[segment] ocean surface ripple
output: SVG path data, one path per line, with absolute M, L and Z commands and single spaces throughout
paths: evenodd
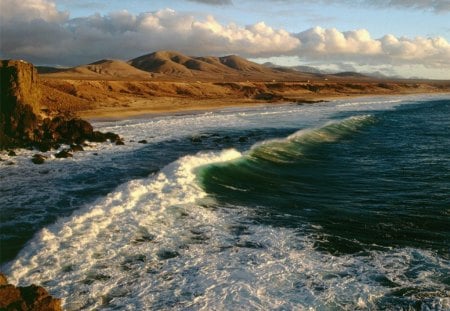
M 450 99 L 443 97 L 417 97 L 369 98 L 301 106 L 289 105 L 236 109 L 190 115 L 165 116 L 122 121 L 98 122 L 96 127 L 117 132 L 126 137 L 127 145 L 93 144 L 70 160 L 50 159 L 42 166 L 33 166 L 28 158 L 32 151 L 23 151 L 13 160 L 17 165 L 0 164 L 0 193 L 2 268 L 12 282 L 42 284 L 54 295 L 62 298 L 65 310 L 366 310 L 450 310 L 450 123 Z M 143 139 L 149 142 L 144 145 L 136 142 Z

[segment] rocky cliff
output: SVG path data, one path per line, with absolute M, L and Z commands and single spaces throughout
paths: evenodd
M 0 66 L 0 147 L 17 144 L 20 141 L 33 139 L 35 130 L 39 124 L 40 103 L 41 95 L 40 89 L 38 85 L 38 75 L 36 70 L 32 64 L 23 61 L 11 60 L 1 60 Z
M 41 85 L 39 84 L 37 71 L 33 65 L 24 61 L 10 60 L 0 60 L 0 149 L 23 147 L 34 147 L 42 151 L 47 151 L 53 148 L 57 149 L 60 144 L 80 144 L 87 140 L 101 142 L 108 139 L 119 144 L 124 144 L 118 135 L 111 133 L 102 133 L 95 131 L 88 122 L 67 114 L 58 114 L 53 112 L 51 117 L 45 115 L 41 109 Z

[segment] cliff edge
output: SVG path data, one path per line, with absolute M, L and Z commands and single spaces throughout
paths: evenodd
M 86 121 L 66 113 L 65 114 L 54 112 L 44 111 L 41 106 L 42 93 L 37 71 L 32 64 L 21 60 L 0 60 L 0 149 L 15 148 L 36 148 L 42 151 L 47 151 L 53 148 L 58 149 L 61 144 L 74 145 L 82 144 L 85 140 L 99 142 L 109 140 L 118 144 L 124 144 L 119 136 L 113 133 L 103 133 L 93 130 L 92 126 Z
M 22 141 L 33 140 L 35 131 L 39 125 L 39 120 L 41 93 L 38 84 L 38 74 L 33 65 L 24 61 L 10 60 L 1 60 L 0 66 L 0 147 L 7 147 L 15 145 Z

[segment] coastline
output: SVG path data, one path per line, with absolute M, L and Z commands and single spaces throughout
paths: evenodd
M 236 107 L 250 107 L 293 103 L 307 104 L 338 99 L 371 96 L 390 96 L 420 94 L 435 94 L 450 93 L 450 81 L 420 80 L 361 79 L 351 78 L 327 78 L 311 80 L 282 81 L 274 80 L 248 80 L 200 81 L 193 78 L 187 78 L 183 81 L 177 80 L 170 81 L 156 78 L 151 80 L 115 79 L 84 79 L 76 75 L 60 77 L 42 74 L 40 81 L 43 98 L 42 104 L 50 110 L 65 111 L 76 114 L 81 117 L 89 120 L 104 119 L 116 119 L 133 118 L 142 115 L 154 115 L 213 110 Z
M 446 95 L 450 95 L 450 91 L 445 92 L 402 93 L 390 94 L 344 94 L 340 96 L 332 96 L 316 97 L 308 99 L 303 102 L 299 101 L 295 102 L 291 101 L 266 102 L 245 100 L 224 99 L 205 99 L 201 100 L 191 99 L 178 99 L 174 98 L 157 100 L 159 99 L 136 101 L 132 103 L 127 103 L 128 107 L 116 108 L 118 107 L 101 107 L 90 110 L 82 110 L 77 113 L 80 117 L 91 122 L 100 122 L 119 121 L 129 119 L 134 119 L 173 115 L 194 114 L 233 108 L 240 108 L 269 107 L 281 105 L 308 105 L 345 99 L 366 98 L 370 97 L 375 98 L 405 96 L 425 96 L 429 95 L 433 96 Z M 177 105 L 168 105 L 168 102 L 173 102 L 177 100 L 181 102 Z

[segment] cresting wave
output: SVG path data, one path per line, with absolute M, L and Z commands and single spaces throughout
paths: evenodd
M 346 119 L 337 121 L 331 121 L 321 127 L 317 128 L 300 130 L 284 139 L 272 140 L 265 141 L 254 146 L 250 151 L 248 157 L 249 160 L 266 160 L 274 162 L 287 162 L 298 161 L 308 150 L 321 144 L 334 142 L 356 133 L 364 127 L 377 121 L 372 115 L 362 115 L 350 117 Z
M 450 308 L 443 275 L 450 270 L 450 261 L 438 256 L 432 251 L 408 247 L 394 247 L 347 254 L 335 255 L 318 247 L 317 240 L 324 238 L 317 224 L 304 222 L 303 215 L 287 215 L 299 223 L 295 228 L 276 226 L 276 216 L 270 225 L 259 220 L 260 212 L 249 205 L 243 198 L 260 185 L 285 192 L 275 198 L 278 205 L 291 189 L 279 186 L 289 180 L 298 186 L 298 181 L 292 173 L 292 164 L 312 162 L 311 168 L 315 170 L 326 162 L 320 156 L 321 150 L 328 145 L 345 143 L 346 139 L 354 137 L 367 126 L 378 122 L 374 116 L 364 115 L 331 122 L 322 127 L 300 131 L 284 139 L 270 140 L 256 145 L 243 155 L 234 150 L 183 157 L 148 178 L 131 181 L 119 187 L 105 198 L 41 231 L 18 256 L 16 260 L 4 267 L 12 281 L 22 283 L 41 283 L 50 289 L 51 293 L 62 298 L 65 310 L 150 310 L 223 310 L 244 309 L 257 310 L 278 309 L 282 310 L 393 309 L 403 305 L 406 309 L 417 301 L 425 302 L 426 307 L 442 310 Z M 229 196 L 230 192 L 246 194 L 233 201 L 220 202 L 220 194 Z M 270 205 L 270 197 L 263 197 L 258 201 Z M 217 192 L 217 187 L 225 188 Z
M 130 271 L 137 265 L 141 267 L 142 263 L 154 262 L 178 256 L 181 248 L 189 243 L 190 234 L 184 231 L 209 223 L 214 223 L 214 213 L 206 210 L 192 212 L 192 204 L 206 195 L 196 184 L 192 169 L 197 166 L 234 159 L 242 155 L 234 150 L 228 150 L 218 154 L 210 153 L 184 157 L 166 167 L 158 174 L 145 179 L 131 181 L 121 186 L 105 198 L 89 208 L 78 211 L 70 218 L 59 220 L 56 224 L 42 230 L 19 255 L 17 260 L 5 267 L 12 282 L 45 284 L 55 295 L 64 297 L 64 308 L 71 310 L 98 307 L 108 293 L 109 287 L 115 287 L 119 279 L 125 278 L 130 283 L 133 279 Z M 97 281 L 101 281 L 104 286 L 98 286 Z

